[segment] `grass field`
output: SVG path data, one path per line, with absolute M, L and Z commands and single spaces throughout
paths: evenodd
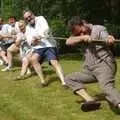
M 100 109 L 96 111 L 86 112 L 82 112 L 80 109 L 80 105 L 78 101 L 82 101 L 81 97 L 73 95 L 72 91 L 70 89 L 64 90 L 66 89 L 62 88 L 60 82 L 53 69 L 46 63 L 44 63 L 44 72 L 46 77 L 50 82 L 49 86 L 45 88 L 36 88 L 35 86 L 40 82 L 37 76 L 35 75 L 27 79 L 19 81 L 13 81 L 13 77 L 19 74 L 20 70 L 20 66 L 16 63 L 17 67 L 14 68 L 14 71 L 8 72 L 0 72 L 0 120 L 118 120 L 120 119 L 120 115 L 117 114 L 111 110 L 108 104 L 104 99 L 100 101 L 102 102 L 101 109 Z M 65 73 L 66 74 L 71 73 L 71 72 L 80 70 L 82 65 L 82 60 L 78 59 L 78 57 L 74 56 L 70 57 L 68 56 L 66 57 L 62 57 L 60 61 L 64 69 Z M 99 87 L 98 84 L 91 84 L 86 86 L 88 89 L 89 93 L 95 96 L 101 93 L 102 92 Z M 116 86 L 119 91 L 120 89 L 120 60 L 118 59 L 117 58 L 118 67 L 118 71 L 116 77 Z

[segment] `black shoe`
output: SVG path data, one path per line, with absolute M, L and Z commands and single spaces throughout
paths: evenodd
M 47 87 L 48 86 L 48 82 L 43 82 L 45 83 L 40 83 L 41 88 Z
M 46 82 L 45 83 L 35 84 L 37 85 L 33 88 L 43 88 L 48 86 L 48 83 Z
M 87 102 L 81 103 L 81 110 L 85 112 L 91 111 L 99 109 L 101 104 L 100 103 L 99 101 L 91 101 Z

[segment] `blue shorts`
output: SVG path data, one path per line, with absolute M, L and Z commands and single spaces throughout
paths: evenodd
M 48 48 L 44 48 L 34 49 L 33 53 L 35 53 L 39 54 L 40 58 L 40 62 L 41 64 L 46 57 L 49 62 L 50 64 L 50 60 L 58 60 L 58 52 L 57 48 L 53 47 L 46 47 Z
M 6 41 L 2 41 L 0 45 L 1 49 L 6 52 L 9 47 L 14 43 L 14 40 L 4 40 Z

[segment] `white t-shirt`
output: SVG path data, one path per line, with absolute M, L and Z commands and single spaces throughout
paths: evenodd
M 21 32 L 21 31 L 17 33 L 16 37 L 20 39 L 22 41 L 20 42 L 25 41 L 26 41 L 28 45 L 32 47 L 31 44 L 31 42 L 34 35 L 35 37 L 34 31 L 31 30 L 28 35 L 25 31 L 25 33 Z M 31 31 L 31 35 L 30 33 Z
M 49 37 L 47 36 L 46 36 L 46 32 L 49 31 L 49 27 L 47 22 L 43 16 L 37 16 L 39 17 L 35 17 L 35 26 L 33 27 L 29 25 L 27 25 L 26 30 L 26 35 L 28 43 L 31 43 L 31 41 L 34 36 Z M 38 49 L 39 48 L 52 47 L 56 47 L 56 41 L 55 40 L 51 38 L 51 39 L 46 38 L 42 38 L 40 41 L 40 44 L 35 46 L 33 46 L 33 48 Z
M 20 31 L 18 26 L 18 22 L 16 22 L 14 28 L 12 25 L 8 24 L 4 24 L 2 27 L 1 32 L 3 35 L 10 34 L 11 34 L 13 29 L 14 29 L 17 34 L 19 31 Z
M 14 28 L 16 33 L 19 33 L 20 31 L 18 24 L 18 22 L 16 22 Z
M 8 24 L 4 24 L 2 27 L 1 31 L 1 35 L 5 35 L 9 33 L 10 33 L 11 29 L 11 26 Z
M 18 32 L 16 36 L 16 37 L 22 39 L 20 40 L 25 40 L 26 38 L 24 33 L 22 32 Z

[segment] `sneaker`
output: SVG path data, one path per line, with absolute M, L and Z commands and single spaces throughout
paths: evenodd
M 40 84 L 42 88 L 45 87 L 49 86 L 48 85 L 48 84 L 49 83 L 45 82 Z
M 118 105 L 118 109 L 120 110 L 120 102 Z
M 32 69 L 28 68 L 26 74 L 27 75 L 31 75 L 32 73 L 31 74 L 31 70 Z
M 20 80 L 24 80 L 25 78 L 25 76 L 22 76 L 20 75 L 12 79 L 15 81 Z
M 11 68 L 8 66 L 2 69 L 0 70 L 4 72 L 7 71 L 11 71 Z
M 34 87 L 37 88 L 43 88 L 48 86 L 48 82 L 43 82 L 45 83 L 40 83 L 38 86 L 38 84 Z
M 90 102 L 85 102 L 81 103 L 81 110 L 85 112 L 91 111 L 99 109 L 101 104 L 100 103 L 99 101 L 88 101 Z
M 0 65 L 4 65 L 4 62 L 1 58 L 0 61 Z

